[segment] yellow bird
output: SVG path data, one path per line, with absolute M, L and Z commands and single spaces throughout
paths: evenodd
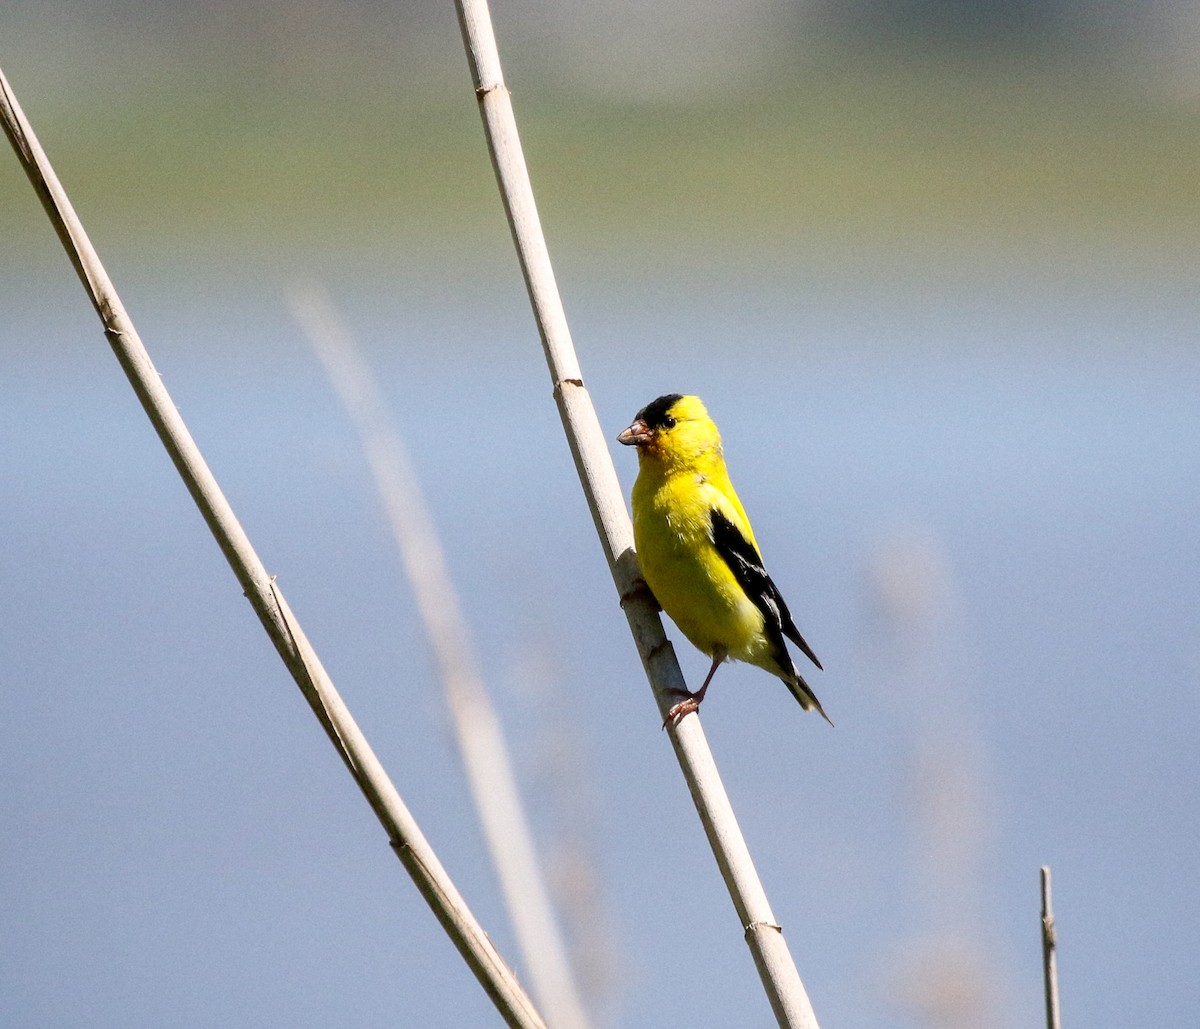
M 634 538 L 644 579 L 660 605 L 694 646 L 713 659 L 702 687 L 668 711 L 667 722 L 697 709 L 719 665 L 727 659 L 749 662 L 781 678 L 805 710 L 815 710 L 832 723 L 796 667 L 785 643 L 785 635 L 820 669 L 821 663 L 799 632 L 781 594 L 765 570 L 753 530 L 728 475 L 719 432 L 699 397 L 668 393 L 644 407 L 616 440 L 638 448 L 639 470 L 632 494 Z

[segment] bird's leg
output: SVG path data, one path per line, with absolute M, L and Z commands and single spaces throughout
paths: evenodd
M 712 665 L 701 687 L 694 693 L 676 690 L 671 691 L 682 695 L 684 699 L 669 709 L 663 724 L 663 728 L 689 713 L 697 711 L 718 667 L 725 660 L 726 652 L 723 648 L 714 648 Z

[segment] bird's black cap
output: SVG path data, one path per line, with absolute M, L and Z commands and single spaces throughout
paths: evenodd
M 674 424 L 674 420 L 669 417 L 669 411 L 677 402 L 683 398 L 683 394 L 673 393 L 661 396 L 644 407 L 636 416 L 637 420 L 644 422 L 647 427 L 651 429 L 669 428 Z

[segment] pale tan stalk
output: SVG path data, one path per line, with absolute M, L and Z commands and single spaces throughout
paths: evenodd
M 509 92 L 504 82 L 490 16 L 485 0 L 455 0 L 491 156 L 552 379 L 555 398 L 582 485 L 626 616 L 662 716 L 679 698 L 671 692 L 686 688 L 656 609 L 639 577 L 629 517 L 607 444 L 583 380 L 552 269 L 516 127 Z M 817 1023 L 809 999 L 757 874 L 706 741 L 697 714 L 692 713 L 670 726 L 670 737 L 778 1023 L 792 1029 L 815 1029 Z
M 470 632 L 447 568 L 438 534 L 426 505 L 404 443 L 393 426 L 375 378 L 325 291 L 313 287 L 296 288 L 289 293 L 289 305 L 356 427 L 394 534 L 449 706 L 469 786 L 532 989 L 550 1025 L 558 1029 L 586 1029 L 588 1023 L 544 879 L 500 720 L 479 670 Z
M 1057 966 L 1057 934 L 1052 906 L 1051 883 L 1051 869 L 1047 866 L 1042 866 L 1040 870 L 1041 895 L 1042 903 L 1041 916 L 1044 986 L 1047 1029 L 1060 1029 L 1060 1020 Z
M 543 1020 L 462 899 L 357 726 L 289 608 L 273 577 L 268 575 L 167 392 L 67 196 L 5 78 L 0 71 L 0 121 L 101 319 L 106 337 L 159 436 L 278 653 L 388 834 L 389 842 L 458 949 L 510 1026 L 522 1029 L 544 1029 Z

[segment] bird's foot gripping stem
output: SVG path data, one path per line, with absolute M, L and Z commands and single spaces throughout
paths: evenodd
M 684 716 L 690 713 L 697 712 L 707 690 L 711 677 L 711 673 L 700 689 L 693 693 L 678 689 L 670 689 L 669 693 L 684 698 L 669 709 L 663 723 L 663 730 L 670 724 L 674 724 Z
M 703 691 L 693 693 L 683 690 L 673 689 L 668 691 L 673 695 L 683 698 L 669 709 L 661 726 L 665 730 L 669 724 L 674 724 L 685 715 L 698 711 L 702 699 Z
M 724 647 L 716 647 L 713 652 L 713 661 L 709 671 L 700 689 L 693 693 L 672 687 L 668 692 L 684 698 L 668 710 L 662 726 L 664 731 L 668 724 L 674 724 L 686 714 L 698 711 L 700 705 L 717 669 L 727 656 Z

